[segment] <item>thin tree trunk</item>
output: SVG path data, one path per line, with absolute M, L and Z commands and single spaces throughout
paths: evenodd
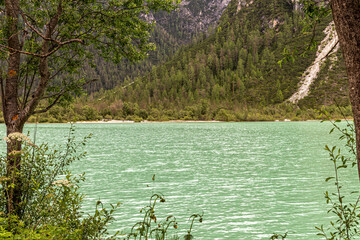
M 16 132 L 22 132 L 23 128 L 24 122 L 19 119 L 19 107 L 17 98 L 18 94 L 18 82 L 20 66 L 20 53 L 15 50 L 20 50 L 21 46 L 20 45 L 18 29 L 19 5 L 20 4 L 19 0 L 6 0 L 5 2 L 7 22 L 7 33 L 9 52 L 9 57 L 3 100 L 3 110 L 4 118 L 7 129 L 7 135 Z M 7 175 L 11 180 L 7 186 L 8 192 L 7 196 L 8 206 L 8 210 L 10 214 L 20 215 L 20 208 L 22 195 L 21 190 L 22 187 L 21 180 L 17 174 L 15 173 L 21 170 L 20 158 L 14 155 L 8 154 L 14 151 L 21 151 L 21 144 L 15 140 L 7 144 L 7 150 L 8 156 L 7 161 Z
M 357 162 L 359 177 L 360 180 L 360 0 L 332 0 L 331 5 L 333 17 L 340 44 L 343 54 L 347 70 L 349 86 L 349 93 L 354 119 L 356 137 L 357 157 Z

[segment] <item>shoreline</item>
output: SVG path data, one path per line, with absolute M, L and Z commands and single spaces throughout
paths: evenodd
M 160 121 L 150 121 L 144 120 L 146 121 L 137 122 L 130 120 L 100 120 L 98 121 L 80 121 L 74 122 L 72 123 L 79 124 L 99 124 L 108 123 L 112 124 L 125 123 L 216 123 L 221 122 L 223 121 L 218 121 L 212 120 L 208 121 L 202 120 L 178 120 Z M 68 123 L 70 123 L 69 121 Z
M 283 120 L 261 121 L 227 121 L 205 120 L 180 120 L 158 121 L 148 121 L 146 120 L 139 122 L 134 121 L 130 120 L 109 120 L 87 121 L 65 122 L 58 123 L 60 122 L 43 122 L 39 123 L 33 122 L 26 122 L 26 124 L 71 124 L 69 123 L 78 124 L 122 124 L 143 123 L 196 123 L 237 123 L 258 122 L 315 122 L 328 121 L 330 120 L 313 119 L 301 120 L 297 121 L 299 120 L 281 119 Z M 343 122 L 348 121 L 353 121 L 353 119 L 331 119 L 331 121 L 334 121 L 339 120 Z
M 79 124 L 119 124 L 140 123 L 227 123 L 225 122 L 232 123 L 236 123 L 236 121 L 225 121 L 207 120 L 209 121 L 203 120 L 179 120 L 159 121 L 150 121 L 144 120 L 146 121 L 137 122 L 130 120 L 100 120 L 98 121 L 80 121 L 74 122 L 72 123 Z M 238 121 L 243 123 L 248 122 L 319 122 L 323 121 L 323 120 L 311 119 L 298 121 L 294 121 L 287 119 L 283 119 L 285 120 L 264 121 Z M 340 119 L 338 120 L 345 121 L 353 121 L 353 119 Z M 334 121 L 338 119 L 336 119 L 331 119 L 331 121 Z M 67 122 L 70 123 L 72 122 Z

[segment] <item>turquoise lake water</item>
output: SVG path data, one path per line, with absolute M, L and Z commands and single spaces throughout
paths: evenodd
M 328 135 L 331 127 L 330 123 L 308 122 L 256 122 L 252 123 L 152 123 L 130 124 L 76 124 L 76 136 L 83 137 L 92 132 L 93 136 L 86 147 L 88 154 L 86 158 L 71 165 L 73 173 L 86 172 L 87 181 L 82 184 L 82 191 L 87 195 L 83 210 L 90 213 L 94 210 L 96 201 L 100 199 L 107 204 L 120 202 L 123 204 L 115 214 L 116 220 L 111 226 L 112 231 L 117 230 L 128 232 L 134 224 L 141 219 L 140 209 L 148 204 L 149 197 L 154 193 L 163 193 L 167 202 L 158 205 L 157 218 L 162 219 L 169 215 L 176 215 L 179 224 L 178 235 L 183 236 L 189 225 L 188 218 L 191 214 L 204 212 L 204 221 L 195 223 L 193 233 L 196 239 L 268 239 L 273 232 L 280 233 L 288 232 L 288 239 L 320 239 L 316 234 L 315 226 L 329 223 L 329 218 L 323 192 L 334 190 L 333 183 L 325 183 L 324 178 L 333 175 L 333 168 L 324 149 L 325 144 L 332 145 L 340 145 L 337 134 Z M 46 142 L 57 144 L 64 142 L 71 124 L 37 124 L 37 143 Z M 358 182 L 356 169 L 347 169 L 346 177 L 342 178 L 347 186 L 358 187 Z M 28 124 L 25 130 L 33 134 L 36 124 Z M 5 136 L 5 127 L 1 127 L 1 134 Z M 152 181 L 154 173 L 156 181 Z

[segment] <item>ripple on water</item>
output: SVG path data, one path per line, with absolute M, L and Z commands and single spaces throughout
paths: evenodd
M 177 217 L 180 229 L 186 229 L 189 225 L 188 218 L 191 214 L 204 212 L 204 220 L 202 224 L 197 222 L 194 227 L 195 239 L 268 239 L 273 232 L 289 232 L 289 239 L 313 239 L 317 230 L 313 228 L 329 221 L 326 211 L 323 194 L 328 185 L 324 184 L 324 180 L 332 170 L 328 163 L 327 153 L 322 150 L 325 144 L 337 144 L 336 136 L 328 135 L 330 126 L 316 122 L 280 122 L 276 123 L 190 123 L 179 124 L 173 123 L 151 124 L 80 124 L 76 126 L 76 135 L 85 136 L 91 132 L 95 135 L 87 146 L 88 156 L 83 160 L 73 164 L 72 169 L 74 173 L 86 172 L 87 181 L 82 184 L 82 191 L 87 194 L 82 211 L 92 213 L 98 198 L 107 203 L 124 203 L 116 213 L 116 222 L 111 226 L 112 230 L 129 230 L 142 216 L 139 209 L 149 204 L 149 197 L 156 192 L 165 194 L 166 202 L 159 205 L 156 211 L 160 218 L 172 213 Z M 54 141 L 54 136 L 63 136 L 67 124 L 38 124 L 38 141 Z M 153 174 L 157 174 L 155 182 L 151 181 Z M 111 141 L 104 142 L 111 135 Z M 351 184 L 351 177 L 345 180 Z M 31 131 L 33 126 L 28 125 Z

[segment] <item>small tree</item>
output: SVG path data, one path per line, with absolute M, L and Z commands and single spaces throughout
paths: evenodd
M 148 40 L 153 23 L 146 20 L 146 15 L 152 12 L 163 10 L 169 11 L 175 9 L 180 0 L 112 0 L 108 1 L 94 0 L 33 0 L 29 1 L 11 0 L 1 0 L 0 5 L 0 57 L 2 64 L 0 68 L 0 87 L 3 113 L 8 135 L 15 132 L 22 132 L 24 124 L 32 114 L 46 112 L 54 105 L 70 99 L 72 93 L 81 91 L 81 85 L 87 84 L 86 76 L 80 76 L 80 70 L 84 62 L 90 63 L 96 51 L 104 58 L 117 63 L 123 57 L 135 62 L 145 57 L 147 52 L 155 47 Z M 13 187 L 13 193 L 9 198 L 9 212 L 13 208 L 16 214 L 20 214 L 15 207 L 21 203 L 21 179 L 17 178 Z M 21 169 L 20 157 L 8 157 L 7 172 L 8 177 L 16 169 Z M 8 153 L 21 150 L 21 143 L 15 140 L 8 143 L 7 148 Z M 47 104 L 39 108 L 39 103 L 43 100 L 47 100 Z

